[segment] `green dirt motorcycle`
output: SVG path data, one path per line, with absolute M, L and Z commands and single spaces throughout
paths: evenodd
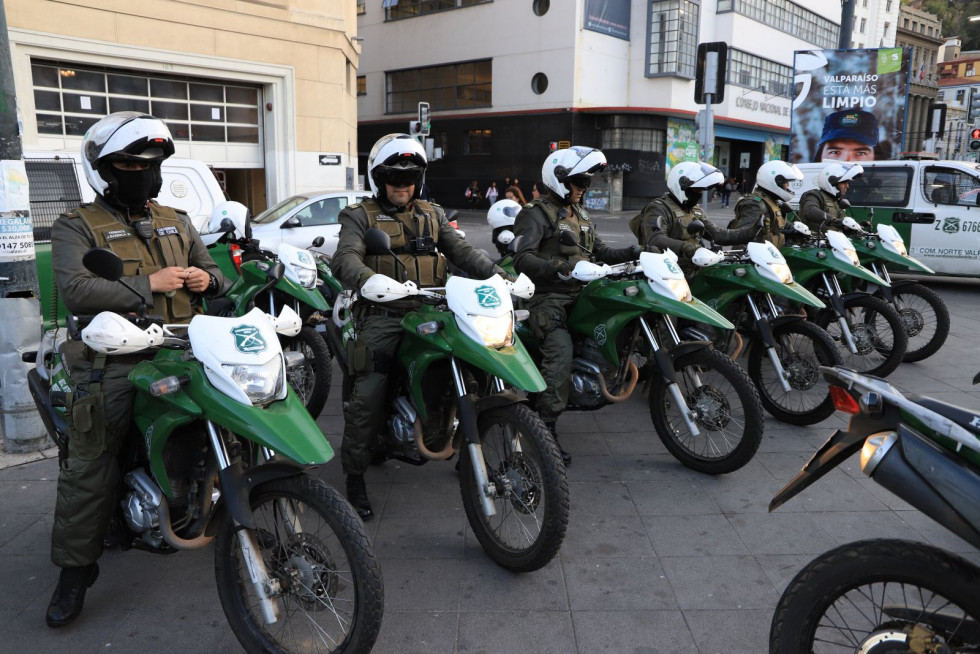
M 545 382 L 519 339 L 514 336 L 515 315 L 510 293 L 529 298 L 534 286 L 525 276 L 512 283 L 495 276 L 484 281 L 451 276 L 445 288 L 419 288 L 412 282 L 403 283 L 376 273 L 360 288 L 359 297 L 378 303 L 407 298 L 419 300 L 418 308 L 405 314 L 401 322 L 403 337 L 392 365 L 388 402 L 380 408 L 388 418 L 374 450 L 377 462 L 391 457 L 416 465 L 450 458 L 458 450 L 461 497 L 469 524 L 486 553 L 502 567 L 519 572 L 538 570 L 553 558 L 563 542 L 568 519 L 568 488 L 564 466 L 556 444 L 539 416 L 527 407 L 522 391 L 536 392 L 545 389 Z M 390 250 L 390 238 L 378 228 L 367 229 L 364 240 L 369 254 L 387 254 L 400 261 Z M 342 343 L 357 338 L 355 319 L 343 323 Z
M 731 331 L 721 339 L 708 335 L 718 347 L 736 359 L 743 354 L 747 355 L 747 370 L 759 391 L 762 403 L 768 412 L 781 421 L 798 425 L 814 424 L 830 416 L 835 411 L 828 386 L 819 373 L 820 365 L 837 365 L 841 355 L 827 332 L 800 314 L 788 314 L 774 300 L 824 309 L 825 304 L 795 281 L 786 260 L 773 244 L 752 242 L 744 249 L 716 252 L 701 247 L 692 259 L 701 268 L 690 284 L 693 294 L 724 315 L 736 325 L 737 331 Z M 694 221 L 688 230 L 697 231 L 699 221 Z
M 892 305 L 899 312 L 908 340 L 908 346 L 903 361 L 908 362 L 920 361 L 936 353 L 946 341 L 950 326 L 949 310 L 943 300 L 935 291 L 913 280 L 893 280 L 889 274 L 888 265 L 897 266 L 917 273 L 934 274 L 933 270 L 919 261 L 909 256 L 903 238 L 891 224 L 878 223 L 875 233 L 866 231 L 852 218 L 848 217 L 844 220 L 851 241 L 861 260 L 891 286 L 885 286 L 868 283 L 855 283 L 856 288 L 867 291 Z M 873 209 L 869 209 L 869 220 L 873 220 Z
M 208 314 L 242 316 L 255 306 L 275 316 L 284 305 L 291 308 L 303 319 L 303 327 L 297 336 L 281 338 L 283 351 L 303 353 L 303 359 L 288 371 L 288 383 L 298 394 L 312 416 L 318 418 L 329 395 L 332 376 L 332 353 L 318 333 L 330 312 L 330 307 L 318 289 L 317 259 L 312 252 L 282 242 L 277 254 L 261 249 L 259 242 L 244 235 L 236 237 L 235 225 L 225 217 L 216 230 L 224 233 L 222 237 L 207 247 L 226 278 L 234 282 L 219 300 L 208 302 Z M 285 274 L 272 285 L 267 275 L 278 260 L 285 265 Z M 323 237 L 318 237 L 311 247 L 322 246 Z
M 839 231 L 830 230 L 814 236 L 805 223 L 795 220 L 782 229 L 788 244 L 779 250 L 790 266 L 795 280 L 827 304 L 826 308 L 808 316 L 828 333 L 838 345 L 842 355 L 842 365 L 869 375 L 887 376 L 901 364 L 907 345 L 907 336 L 898 312 L 884 300 L 862 291 L 844 292 L 842 283 L 853 285 L 857 282 L 888 288 L 888 283 L 872 271 L 862 266 L 851 241 Z
M 242 647 L 250 653 L 361 652 L 369 650 L 379 633 L 384 601 L 380 566 L 357 513 L 337 491 L 308 473 L 312 467 L 326 462 L 334 456 L 331 447 L 285 379 L 289 359 L 300 355 L 281 352 L 277 334 L 298 334 L 301 319 L 287 306 L 276 318 L 255 308 L 242 317 L 195 316 L 188 325 L 169 325 L 146 315 L 144 301 L 138 314 L 127 316 L 106 311 L 94 316 L 69 316 L 71 338 L 56 344 L 47 338 L 29 375 L 30 389 L 50 435 L 63 451 L 67 444 L 66 405 L 78 414 L 81 393 L 74 390 L 68 358 L 80 355 L 78 324 L 87 323 L 80 333 L 81 342 L 109 357 L 147 351 L 156 354 L 135 366 L 128 377 L 135 388 L 134 433 L 119 457 L 122 470 L 117 514 L 121 546 L 163 553 L 199 549 L 214 541 L 217 590 L 225 614 Z M 91 249 L 83 259 L 85 266 L 99 276 L 124 284 L 121 259 L 106 249 Z M 274 276 L 284 273 L 279 263 Z
M 638 262 L 610 265 L 579 261 L 570 276 L 585 283 L 568 317 L 567 326 L 572 335 L 574 351 L 568 410 L 595 410 L 630 398 L 641 376 L 636 361 L 646 357 L 649 411 L 657 434 L 670 453 L 685 466 L 706 474 L 730 473 L 744 466 L 756 453 L 763 437 L 764 423 L 760 399 L 746 373 L 729 358 L 714 350 L 708 340 L 681 341 L 671 317 L 711 325 L 724 331 L 735 326 L 704 303 L 693 297 L 674 255 L 643 252 Z M 539 343 L 528 326 L 521 325 L 519 333 L 539 361 Z M 563 245 L 579 246 L 574 234 L 564 231 L 560 237 Z

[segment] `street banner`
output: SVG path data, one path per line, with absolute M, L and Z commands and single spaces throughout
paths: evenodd
M 910 52 L 906 47 L 867 49 L 796 51 L 794 59 L 794 96 L 791 114 L 791 133 L 790 158 L 793 163 L 839 160 L 857 162 L 895 158 L 904 148 L 907 97 L 909 92 Z
M 630 40 L 630 17 L 631 5 L 630 0 L 586 0 L 585 6 L 584 29 L 595 31 L 628 41 Z

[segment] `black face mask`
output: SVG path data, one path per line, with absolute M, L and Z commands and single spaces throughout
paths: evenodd
M 112 172 L 117 181 L 114 196 L 116 202 L 131 211 L 140 211 L 145 207 L 147 202 L 152 196 L 157 186 L 159 171 L 152 167 L 146 170 L 126 171 L 114 168 Z

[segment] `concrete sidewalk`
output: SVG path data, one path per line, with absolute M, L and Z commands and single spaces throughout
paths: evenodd
M 596 412 L 566 414 L 559 423 L 564 445 L 575 457 L 568 470 L 572 504 L 567 537 L 559 556 L 538 573 L 516 575 L 500 569 L 484 555 L 467 524 L 452 463 L 432 463 L 419 468 L 392 461 L 368 471 L 369 490 L 378 517 L 366 524 L 383 567 L 387 603 L 377 653 L 529 652 L 684 652 L 757 654 L 766 651 L 771 613 L 785 584 L 809 559 L 839 544 L 867 537 L 897 537 L 929 542 L 980 562 L 978 552 L 862 475 L 856 457 L 771 515 L 767 503 L 843 419 L 836 415 L 816 426 L 799 429 L 768 419 L 761 450 L 745 468 L 728 476 L 707 477 L 684 468 L 668 455 L 652 429 L 645 399 L 638 395 L 623 404 Z M 165 557 L 139 552 L 108 552 L 100 562 L 103 574 L 87 595 L 85 612 L 73 626 L 56 632 L 45 627 L 44 612 L 58 574 L 48 558 L 58 461 L 48 458 L 0 470 L 0 632 L 0 652 L 50 654 L 107 652 L 172 653 L 241 652 L 217 601 L 211 549 Z M 980 398 L 970 382 L 980 365 L 974 330 L 980 319 L 976 284 L 936 285 L 952 313 L 952 333 L 943 350 L 923 363 L 903 365 L 890 380 L 902 388 L 968 406 L 980 406 Z M 338 452 L 343 427 L 335 376 L 333 392 L 319 424 Z M 318 472 L 328 482 L 343 487 L 339 456 Z

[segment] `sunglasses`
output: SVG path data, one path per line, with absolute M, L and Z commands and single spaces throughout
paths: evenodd
M 589 188 L 592 182 L 592 175 L 579 175 L 575 175 L 567 178 L 566 182 L 580 189 L 585 190 Z

